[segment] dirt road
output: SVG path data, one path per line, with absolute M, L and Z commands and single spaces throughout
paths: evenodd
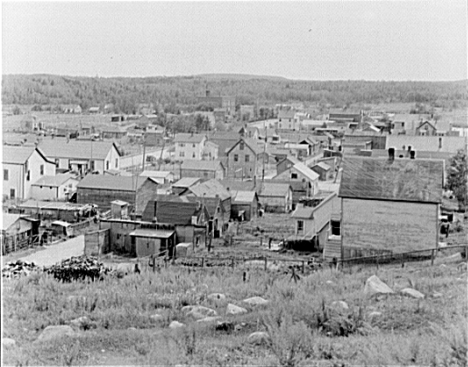
M 49 266 L 68 258 L 74 256 L 78 256 L 83 255 L 84 251 L 84 234 L 79 236 L 57 244 L 48 246 L 43 250 L 42 250 L 21 258 L 21 260 L 32 262 L 39 266 Z

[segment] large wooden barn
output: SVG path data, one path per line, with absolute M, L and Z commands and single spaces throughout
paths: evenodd
M 343 173 L 339 193 L 342 202 L 341 233 L 341 254 L 336 254 L 337 258 L 357 257 L 383 253 L 400 253 L 435 248 L 438 244 L 440 202 L 441 204 L 444 179 L 444 162 L 440 160 L 395 159 L 390 151 L 389 159 L 351 157 L 343 160 Z

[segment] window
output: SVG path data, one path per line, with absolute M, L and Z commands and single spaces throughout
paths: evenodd
M 26 180 L 29 181 L 30 181 L 30 172 L 28 169 L 26 176 Z
M 298 178 L 298 174 L 293 172 L 291 174 L 291 179 L 297 179 Z
M 195 153 L 192 153 L 192 158 L 195 158 L 196 154 L 195 156 Z
M 118 160 L 116 157 L 115 162 L 115 168 L 118 168 Z
M 192 144 L 192 147 L 195 148 L 196 146 L 196 144 Z
M 185 157 L 185 153 L 184 152 L 180 152 L 179 155 L 181 157 Z
M 241 141 L 240 144 L 239 148 L 240 150 L 244 150 L 244 141 Z
M 8 169 L 4 169 L 4 181 L 8 181 L 9 179 L 9 173 Z
M 245 155 L 245 162 L 249 162 L 250 160 L 250 156 L 249 155 Z
M 90 163 L 90 168 L 93 172 L 95 168 L 95 161 L 91 160 Z
M 109 170 L 109 161 L 106 161 L 106 170 Z
M 15 199 L 16 195 L 15 194 L 16 192 L 14 188 L 11 188 L 10 191 L 10 199 Z
M 204 177 L 208 177 L 208 172 L 205 172 L 203 173 Z
M 41 176 L 44 175 L 44 165 L 40 165 L 40 174 Z
M 300 220 L 298 220 L 297 223 L 297 232 L 302 232 L 304 229 L 304 221 Z
M 239 158 L 238 154 L 235 154 L 234 157 L 234 162 L 238 162 Z
M 179 143 L 179 147 L 183 147 L 186 145 L 183 143 Z
M 331 228 L 331 235 L 340 236 L 340 221 L 331 220 L 330 224 Z

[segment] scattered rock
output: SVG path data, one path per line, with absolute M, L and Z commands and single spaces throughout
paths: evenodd
M 235 315 L 247 313 L 247 310 L 244 308 L 237 306 L 233 304 L 228 304 L 227 307 L 226 314 L 231 315 Z
M 255 332 L 251 334 L 250 334 L 248 338 L 248 342 L 251 344 L 261 345 L 262 344 L 266 344 L 270 342 L 270 337 L 268 333 L 264 332 Z
M 426 296 L 420 292 L 414 289 L 410 288 L 406 288 L 399 291 L 403 294 L 409 296 L 413 298 L 420 299 L 422 299 Z
M 335 283 L 333 281 L 329 280 L 328 280 L 327 279 L 326 284 L 331 285 L 335 285 Z
M 66 336 L 73 336 L 76 334 L 75 333 L 71 327 L 67 325 L 56 325 L 52 326 L 47 326 L 39 336 L 37 340 L 41 342 L 48 341 L 55 339 L 62 338 Z
M 252 306 L 263 305 L 270 303 L 269 302 L 269 301 L 264 299 L 261 297 L 256 296 L 244 300 L 242 301 Z
M 134 327 L 130 327 L 126 330 L 135 331 L 138 329 Z
M 369 318 L 378 317 L 382 315 L 382 313 L 377 311 L 372 311 L 374 312 L 369 313 Z
M 214 310 L 207 307 L 201 306 L 186 306 L 182 308 L 182 311 L 186 313 L 187 316 L 190 316 L 198 320 L 198 319 L 202 319 L 211 316 L 217 316 L 217 312 Z
M 84 316 L 80 317 L 70 321 L 70 324 L 73 326 L 86 330 L 91 328 L 95 328 L 97 327 L 95 323 L 93 323 L 87 316 Z
M 177 329 L 180 328 L 185 327 L 185 324 L 181 323 L 177 321 L 172 321 L 169 326 L 169 328 L 173 329 Z
M 164 320 L 164 317 L 162 315 L 158 314 L 153 314 L 155 315 L 151 315 L 150 318 L 153 321 L 159 321 L 157 322 Z
M 333 307 L 342 309 L 343 310 L 348 310 L 349 308 L 348 304 L 344 301 L 334 301 L 332 304 Z
M 440 298 L 444 296 L 440 293 L 438 292 L 436 292 L 431 296 L 434 298 Z
M 212 301 L 218 301 L 225 300 L 226 298 L 226 296 L 224 294 L 220 293 L 213 293 L 209 295 L 208 294 L 207 299 L 208 299 Z
M 219 316 L 211 316 L 201 319 L 197 320 L 198 323 L 208 323 L 217 321 L 221 320 L 221 317 Z
M 17 342 L 13 339 L 9 338 L 2 338 L 2 345 L 3 347 L 7 347 L 14 346 L 16 343 Z
M 364 290 L 364 293 L 368 295 L 381 294 L 393 294 L 394 292 L 388 285 L 383 282 L 375 275 L 373 275 L 367 279 Z

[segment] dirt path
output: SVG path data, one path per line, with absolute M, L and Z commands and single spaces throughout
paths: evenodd
M 21 260 L 25 261 L 32 262 L 39 266 L 49 266 L 68 258 L 74 256 L 78 256 L 83 255 L 84 251 L 84 235 L 80 235 L 80 236 L 70 239 L 64 242 L 49 246 L 42 250 L 21 258 Z

